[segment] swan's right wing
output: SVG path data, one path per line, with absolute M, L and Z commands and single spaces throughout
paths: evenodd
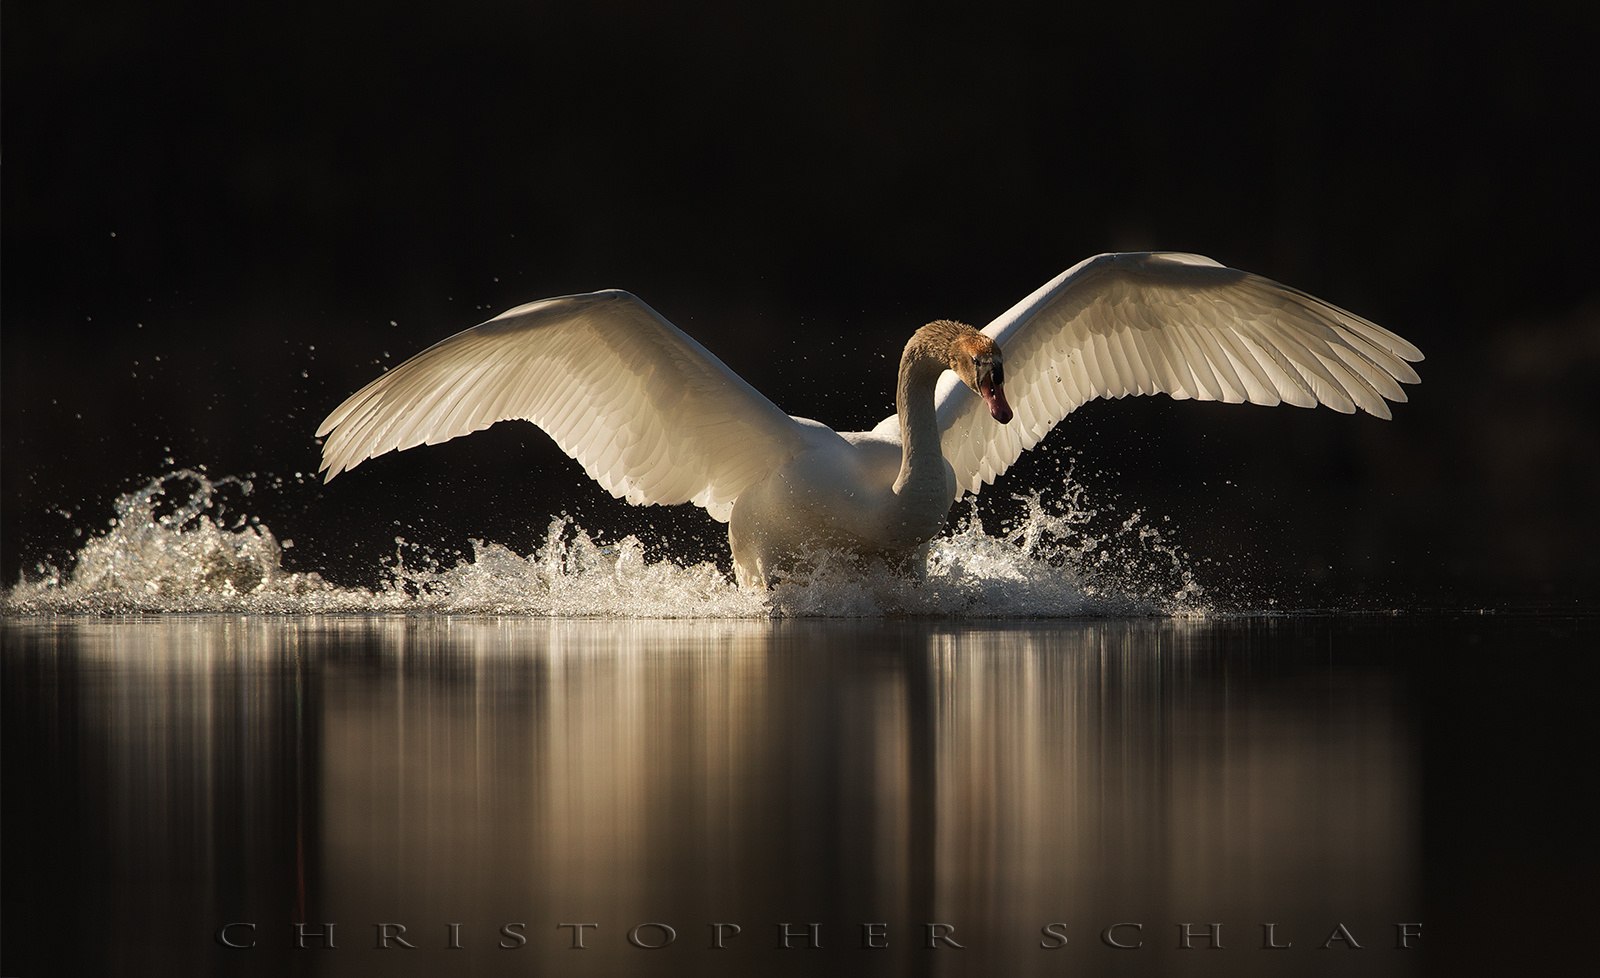
M 435 444 L 510 419 L 525 419 L 541 427 L 607 491 L 634 504 L 694 503 L 725 522 L 739 493 L 805 447 L 802 427 L 704 348 L 632 294 L 614 290 L 542 300 L 518 307 L 428 348 L 367 385 L 333 411 L 316 432 L 325 437 L 322 466 L 328 480 L 372 457 L 424 444 Z
M 1076 408 L 1091 399 L 1163 392 L 1175 398 L 1311 407 L 1321 403 L 1347 414 L 1359 409 L 1385 419 L 1391 416 L 1385 401 L 1406 401 L 1401 384 L 1419 382 L 1409 363 L 1423 359 L 1416 347 L 1385 328 L 1297 289 L 1193 255 L 1173 253 L 1099 254 L 1062 273 L 982 329 L 1003 351 L 1007 394 L 1016 416 L 1011 425 L 994 424 L 984 403 L 948 372 L 941 378 L 936 397 L 943 452 L 955 471 L 960 492 L 975 492 L 998 476 Z

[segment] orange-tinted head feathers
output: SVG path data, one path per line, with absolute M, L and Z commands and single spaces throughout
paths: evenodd
M 994 419 L 1003 424 L 1011 420 L 1013 413 L 1006 399 L 1003 387 L 1004 378 L 1003 357 L 1000 349 L 992 338 L 967 325 L 951 339 L 949 346 L 949 366 L 966 385 L 985 400 Z

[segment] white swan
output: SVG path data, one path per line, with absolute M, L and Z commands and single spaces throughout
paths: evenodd
M 537 424 L 611 494 L 636 504 L 695 503 L 729 526 L 730 545 L 739 583 L 760 586 L 811 549 L 828 546 L 901 560 L 939 532 L 954 501 L 994 480 L 1078 406 L 1093 398 L 1162 392 L 1177 398 L 1356 409 L 1389 419 L 1386 399 L 1402 403 L 1421 351 L 1392 332 L 1296 289 L 1195 256 L 1168 252 L 1096 255 L 1059 275 L 982 329 L 944 320 L 919 328 L 906 346 L 898 371 L 897 412 L 870 431 L 837 433 L 818 422 L 788 416 L 690 337 L 631 294 L 617 290 L 547 299 L 520 306 L 426 349 L 353 394 L 320 424 L 326 480 L 382 453 L 447 440 L 510 418 Z

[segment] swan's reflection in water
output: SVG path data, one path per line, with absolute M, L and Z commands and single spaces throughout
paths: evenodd
M 105 923 L 104 953 L 123 971 L 224 968 L 233 973 L 778 973 L 1353 973 L 1340 945 L 1317 951 L 1340 923 L 1362 946 L 1360 974 L 1410 974 L 1417 957 L 1393 950 L 1396 922 L 1420 920 L 1418 756 L 1403 680 L 1362 660 L 1331 623 L 1119 621 L 985 627 L 914 623 L 692 623 L 368 618 L 334 619 L 189 618 L 117 623 L 43 622 L 24 630 L 31 655 L 8 652 L 8 692 L 23 681 L 51 691 L 41 715 L 65 758 L 55 786 L 80 798 L 69 824 L 91 884 L 72 908 Z M 335 923 L 336 950 L 296 950 L 295 922 Z M 628 932 L 643 922 L 670 925 L 677 941 L 658 951 L 631 946 Z M 255 924 L 229 936 L 257 942 L 248 952 L 218 948 L 214 929 L 232 920 Z M 374 947 L 382 923 L 418 949 Z M 961 946 L 926 950 L 930 922 Z M 1195 951 L 1178 951 L 1178 924 L 1193 923 Z M 1265 922 L 1290 950 L 1262 951 Z M 1205 949 L 1212 922 L 1222 922 L 1222 953 Z M 1111 936 L 1140 950 L 1111 950 L 1100 933 L 1124 922 Z M 657 945 L 668 931 L 646 926 L 634 936 Z M 802 950 L 815 923 L 823 950 Z M 569 950 L 580 922 L 587 951 Z M 795 950 L 777 951 L 786 922 Z

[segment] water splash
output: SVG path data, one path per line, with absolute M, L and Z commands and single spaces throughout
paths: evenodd
M 717 618 L 941 616 L 1016 618 L 1143 614 L 1204 615 L 1205 594 L 1190 572 L 1192 562 L 1138 515 L 1118 516 L 1089 505 L 1084 490 L 1066 475 L 1061 490 L 1011 498 L 1012 516 L 982 515 L 971 501 L 958 512 L 950 532 L 926 546 L 926 571 L 912 579 L 838 555 L 820 555 L 813 566 L 782 579 L 769 593 L 740 589 L 716 564 L 652 560 L 636 535 L 607 543 L 565 516 L 552 520 L 541 545 L 525 557 L 500 544 L 473 540 L 471 555 L 449 566 L 397 539 L 395 556 L 382 567 L 377 588 L 335 586 L 317 573 L 285 570 L 282 551 L 290 544 L 243 510 L 255 487 L 251 479 L 218 478 L 187 469 L 174 471 L 118 498 L 109 528 L 81 547 L 69 574 L 43 565 L 0 598 L 0 609 L 12 614 L 224 612 L 280 614 L 430 612 L 570 617 Z M 985 521 L 1000 527 L 999 534 L 985 532 Z

